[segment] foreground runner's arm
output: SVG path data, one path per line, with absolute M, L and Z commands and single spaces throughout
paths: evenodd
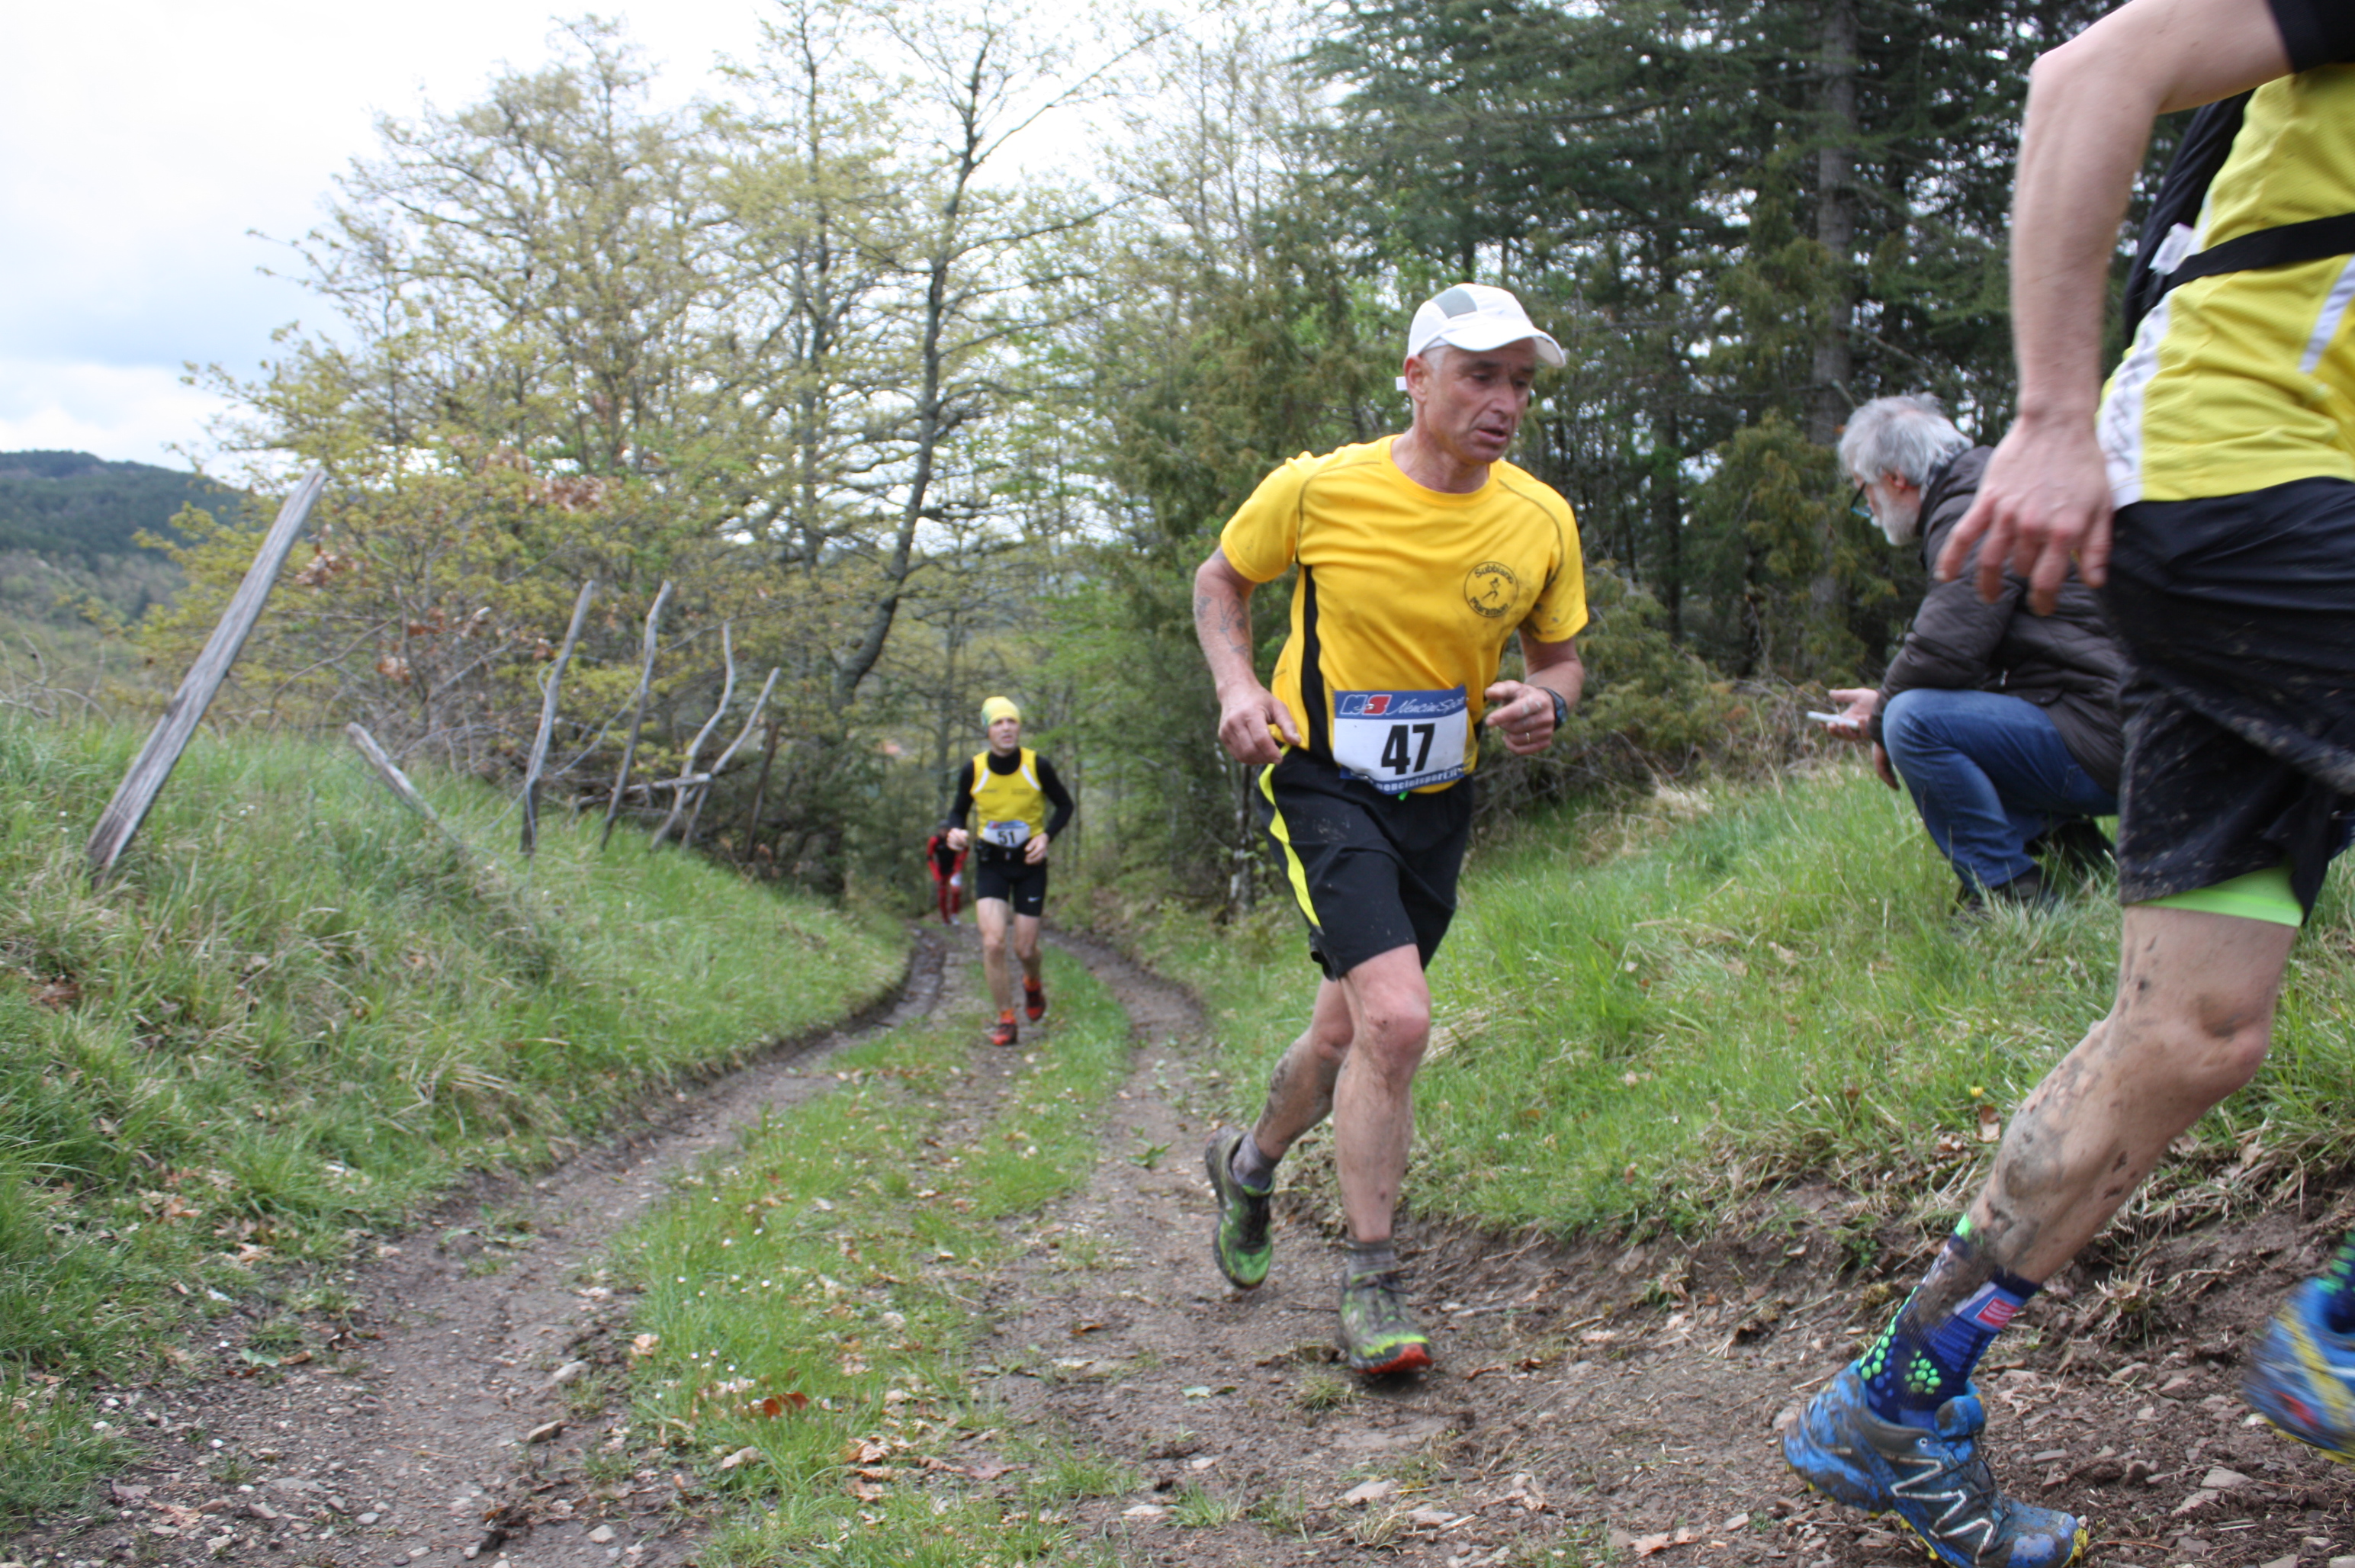
M 1220 549 L 1215 550 L 1197 571 L 1194 602 L 1195 627 L 1220 702 L 1220 740 L 1231 755 L 1244 764 L 1272 763 L 1280 758 L 1283 745 L 1305 745 L 1295 716 L 1259 680 L 1252 664 L 1248 603 L 1255 583 L 1234 570 Z
M 2101 391 L 2100 350 L 2110 263 L 2132 186 L 2156 115 L 2215 101 L 2285 75 L 2291 63 L 2267 0 L 2132 0 L 2039 60 L 2031 74 L 2014 202 L 2010 273 L 2015 352 L 2020 374 L 2018 418 L 1994 453 L 1975 502 L 1935 563 L 1941 579 L 1959 576 L 1971 546 L 1985 534 L 1975 577 L 1982 598 L 1999 594 L 2007 564 L 2030 581 L 2030 604 L 2040 614 L 2051 613 L 2073 553 L 2087 584 L 2102 584 L 2109 554 L 2112 492 L 2094 425 Z
M 1524 627 L 1519 634 L 1529 680 L 1500 679 L 1486 688 L 1483 727 L 1501 731 L 1508 750 L 1518 755 L 1533 755 L 1550 745 L 1557 730 L 1556 695 L 1563 699 L 1561 712 L 1575 707 L 1582 691 L 1583 667 L 1572 638 L 1550 644 L 1539 640 Z

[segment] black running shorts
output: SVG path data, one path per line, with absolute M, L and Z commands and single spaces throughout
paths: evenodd
M 2136 504 L 2119 510 L 2104 604 L 2130 659 L 2122 694 L 2126 740 L 2117 852 L 2122 902 L 2136 903 L 2205 887 L 2286 862 L 2294 893 L 2309 914 L 2331 859 L 2345 846 L 2355 793 L 2355 483 L 2313 477 L 2229 497 Z
M 1458 874 L 1469 841 L 1474 786 L 1468 778 L 1434 794 L 1391 795 L 1362 780 L 1347 778 L 1300 751 L 1288 751 L 1279 762 L 1261 771 L 1256 797 L 1260 820 L 1309 928 L 1311 953 L 1328 977 L 1338 978 L 1370 958 L 1412 943 L 1427 969 L 1453 919 Z
M 1048 868 L 1044 863 L 1032 865 L 1015 859 L 1000 863 L 982 859 L 975 865 L 975 893 L 976 900 L 998 900 L 1010 902 L 1016 914 L 1036 917 L 1042 915 L 1048 880 Z

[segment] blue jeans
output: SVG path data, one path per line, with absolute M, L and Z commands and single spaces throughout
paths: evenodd
M 2119 803 L 2074 760 L 2045 709 L 2025 699 L 1986 691 L 1915 688 L 1896 695 L 1882 712 L 1883 744 L 1937 848 L 1953 864 L 1965 885 L 2000 886 L 2036 867 L 2024 844 L 2067 819 L 2115 815 Z

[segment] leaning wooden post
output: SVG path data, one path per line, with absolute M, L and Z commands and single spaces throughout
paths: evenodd
M 750 813 L 746 820 L 745 837 L 748 859 L 757 847 L 757 834 L 763 812 L 782 731 L 781 723 L 773 720 L 769 723 L 761 767 Z
M 345 732 L 351 742 L 396 797 L 431 825 L 447 831 L 438 814 L 364 725 L 353 720 L 346 725 Z
M 469 865 L 478 863 L 474 850 L 431 805 L 402 770 L 392 760 L 365 726 L 354 720 L 344 728 L 349 741 L 396 797 L 442 834 Z
M 93 876 L 110 871 L 153 805 L 258 621 L 268 594 L 326 480 L 325 469 L 314 469 L 286 500 L 215 629 L 101 816 L 86 848 L 86 859 Z
M 780 668 L 773 667 L 741 730 L 711 767 L 706 779 L 697 791 L 695 803 L 681 834 L 680 846 L 683 850 L 691 848 L 700 812 L 717 779 L 756 727 L 781 672 Z
M 546 679 L 542 712 L 523 784 L 522 804 L 521 853 L 528 859 L 536 848 L 536 796 L 557 713 L 561 679 L 597 588 L 594 579 L 584 581 L 578 596 L 563 643 Z
M 696 762 L 701 748 L 726 711 L 731 699 L 737 673 L 732 655 L 732 623 L 722 623 L 723 656 L 726 667 L 722 691 L 714 711 L 691 741 L 675 784 L 672 807 L 653 837 L 652 843 L 658 846 L 666 840 L 681 816 L 687 791 L 696 773 Z
M 641 674 L 634 699 L 631 726 L 603 823 L 599 849 L 602 850 L 609 843 L 626 787 L 644 720 L 656 654 L 658 626 L 661 614 L 673 586 L 665 580 L 647 614 L 644 635 Z

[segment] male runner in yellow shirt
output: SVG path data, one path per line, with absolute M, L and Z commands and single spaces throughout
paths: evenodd
M 1304 917 L 1323 976 L 1307 1029 L 1279 1059 L 1256 1126 L 1215 1135 L 1205 1158 L 1220 1207 L 1212 1252 L 1237 1287 L 1260 1285 L 1273 1257 L 1267 1230 L 1274 1166 L 1297 1138 L 1330 1114 L 1348 1240 L 1340 1293 L 1340 1338 L 1350 1366 L 1365 1373 L 1404 1372 L 1430 1364 L 1430 1344 L 1403 1303 L 1391 1230 L 1412 1132 L 1412 1083 L 1428 1038 L 1431 1005 L 1425 973 L 1452 917 L 1484 727 L 1524 756 L 1544 750 L 1582 689 L 1582 671 L 1572 638 L 1586 621 L 1582 558 L 1572 508 L 1553 490 L 1503 460 L 1525 413 L 1537 365 L 1561 368 L 1564 356 L 1505 289 L 1459 283 L 1423 304 L 1412 322 L 1402 379 L 1414 416 L 1405 434 L 1284 464 L 1238 510 L 1196 577 L 1196 627 L 1220 699 L 1220 740 L 1239 762 L 1258 766 L 1259 813 Z M 1248 601 L 1253 588 L 1298 565 L 1290 631 L 1269 688 L 1252 667 Z M 1497 679 L 1503 646 L 1518 631 L 1529 679 Z

